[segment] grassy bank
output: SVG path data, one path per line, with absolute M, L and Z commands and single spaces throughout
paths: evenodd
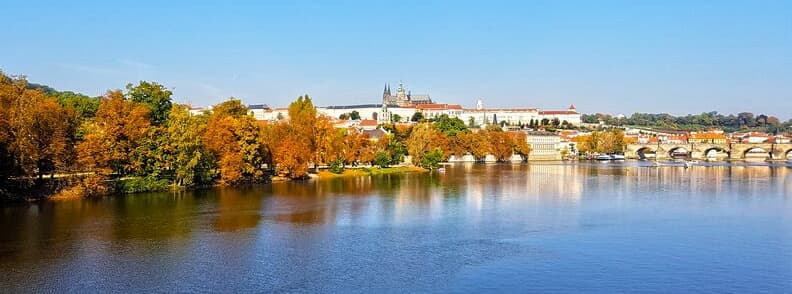
M 318 173 L 319 179 L 330 178 L 346 177 L 361 176 L 376 175 L 393 174 L 406 173 L 419 172 L 427 172 L 428 170 L 420 167 L 412 166 L 402 166 L 398 167 L 378 168 L 380 167 L 362 168 L 346 169 L 340 174 L 333 173 L 328 170 L 322 170 Z

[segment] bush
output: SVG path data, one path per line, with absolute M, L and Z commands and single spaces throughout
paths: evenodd
M 374 162 L 374 164 L 381 167 L 381 168 L 385 168 L 389 166 L 391 164 L 391 160 L 392 160 L 390 156 L 387 152 L 381 151 L 375 155 Z
M 343 161 L 339 160 L 335 160 L 330 162 L 329 169 L 332 173 L 336 174 L 340 174 L 343 173 L 344 169 Z
M 434 169 L 439 168 L 439 164 L 443 159 L 443 154 L 441 149 L 437 148 L 433 150 L 425 153 L 425 155 L 421 161 L 421 166 L 425 168 L 432 169 Z
M 106 177 L 99 175 L 90 175 L 83 178 L 78 184 L 75 188 L 70 191 L 74 196 L 91 197 L 97 197 L 106 195 L 110 193 L 110 188 L 107 184 Z
M 165 179 L 158 179 L 151 177 L 138 177 L 134 178 L 128 179 L 121 181 L 121 193 L 131 193 L 148 192 L 163 191 L 168 190 L 169 186 L 169 181 Z

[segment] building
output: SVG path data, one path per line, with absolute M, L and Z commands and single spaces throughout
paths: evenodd
M 266 121 L 267 113 L 269 111 L 271 111 L 271 109 L 268 105 L 264 104 L 252 104 L 247 106 L 249 112 L 253 115 L 256 120 Z
M 361 120 L 373 120 L 379 123 L 386 123 L 409 122 L 414 115 L 419 112 L 426 118 L 435 118 L 445 115 L 459 119 L 476 127 L 503 123 L 510 126 L 525 126 L 533 122 L 538 124 L 544 121 L 548 123 L 556 122 L 560 125 L 581 125 L 581 116 L 572 104 L 567 110 L 542 110 L 535 108 L 485 108 L 481 99 L 477 101 L 475 109 L 466 109 L 458 104 L 446 104 L 434 103 L 428 95 L 413 95 L 400 83 L 395 95 L 391 94 L 390 85 L 385 85 L 381 103 L 375 104 L 340 105 L 316 107 L 318 113 L 334 118 L 339 118 L 344 115 L 358 114 Z M 288 108 L 272 108 L 265 104 L 249 105 L 250 112 L 257 120 L 268 121 L 276 121 L 288 118 Z
M 572 104 L 567 110 L 541 110 L 534 108 L 485 108 L 481 99 L 476 102 L 476 109 L 464 109 L 457 117 L 469 124 L 480 126 L 491 124 L 497 124 L 504 123 L 508 125 L 529 125 L 532 121 L 538 124 L 545 120 L 548 124 L 556 120 L 560 124 L 580 125 L 581 121 L 581 116 Z
M 727 136 L 722 132 L 724 131 L 716 130 L 715 131 L 701 132 L 691 132 L 688 141 L 689 143 L 700 144 L 726 144 L 728 140 Z
M 740 142 L 743 143 L 749 143 L 753 144 L 764 143 L 770 140 L 772 136 L 768 134 L 760 132 L 747 132 L 749 133 L 740 134 L 736 133 L 732 135 Z
M 441 116 L 446 115 L 450 117 L 458 117 L 462 115 L 464 111 L 461 105 L 457 104 L 436 104 L 424 104 L 415 106 L 415 112 L 421 112 L 424 118 L 436 118 Z
M 559 148 L 561 141 L 560 136 L 552 132 L 530 131 L 525 133 L 527 142 L 531 148 L 528 158 L 529 161 L 544 160 L 561 160 L 562 158 Z
M 382 98 L 383 104 L 390 106 L 411 106 L 423 104 L 431 104 L 433 103 L 429 95 L 412 95 L 410 91 L 406 89 L 401 81 L 395 95 L 392 95 L 391 92 L 390 85 L 386 83 Z

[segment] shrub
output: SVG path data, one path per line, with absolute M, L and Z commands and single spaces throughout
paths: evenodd
M 146 192 L 163 191 L 169 189 L 169 181 L 165 179 L 158 179 L 151 177 L 138 177 L 122 180 L 121 185 L 121 193 L 133 193 Z
M 330 162 L 329 169 L 332 173 L 337 174 L 341 174 L 344 170 L 343 160 L 334 160 Z
M 381 151 L 375 155 L 374 162 L 374 164 L 381 167 L 381 168 L 385 168 L 389 166 L 391 163 L 391 158 L 390 156 L 387 152 Z
M 105 177 L 100 175 L 90 175 L 83 178 L 80 182 L 76 188 L 74 192 L 85 197 L 96 197 L 105 195 L 110 192 L 110 188 L 107 184 Z
M 440 148 L 436 148 L 431 151 L 426 152 L 421 162 L 421 166 L 425 168 L 431 169 L 435 169 L 439 167 L 439 163 L 443 160 L 443 153 Z

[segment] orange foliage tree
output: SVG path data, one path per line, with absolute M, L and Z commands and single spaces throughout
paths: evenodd
M 261 131 L 258 124 L 252 116 L 247 112 L 247 108 L 238 99 L 231 99 L 215 106 L 210 114 L 203 140 L 207 150 L 213 153 L 218 160 L 221 183 L 229 184 L 243 180 L 254 180 L 264 175 L 262 167 L 265 161 L 265 147 L 261 139 Z
M 51 174 L 58 170 L 65 170 L 70 167 L 75 157 L 74 146 L 77 115 L 72 107 L 65 108 L 60 105 L 55 98 L 49 97 L 41 90 L 28 89 L 27 81 L 23 78 L 17 79 L 10 78 L 0 73 L 0 158 L 3 162 L 0 166 L 3 170 L 0 174 L 4 178 L 9 175 L 26 176 L 37 176 L 41 177 L 46 174 Z
M 131 163 L 131 156 L 139 145 L 139 141 L 147 134 L 150 124 L 148 116 L 149 111 L 146 106 L 125 99 L 120 90 L 108 92 L 102 99 L 94 120 L 85 124 L 84 139 L 77 147 L 80 162 L 90 170 L 103 174 L 111 174 L 124 175 L 135 171 L 135 167 Z

